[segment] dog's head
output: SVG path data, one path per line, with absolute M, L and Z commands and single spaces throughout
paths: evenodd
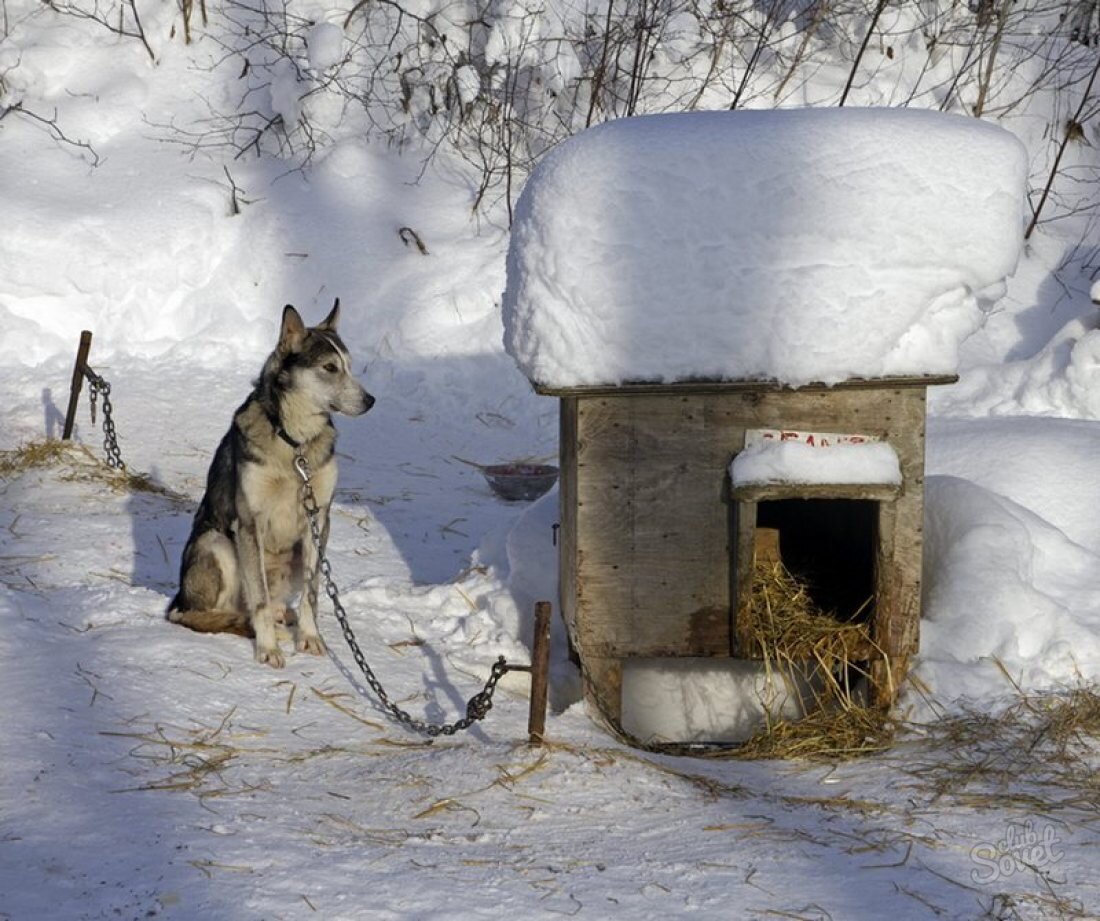
M 279 362 L 281 383 L 285 392 L 309 401 L 320 411 L 359 415 L 368 411 L 376 401 L 354 378 L 349 352 L 337 332 L 340 305 L 338 297 L 331 311 L 322 323 L 314 327 L 306 327 L 299 313 L 290 304 L 284 308 L 279 339 L 275 354 Z

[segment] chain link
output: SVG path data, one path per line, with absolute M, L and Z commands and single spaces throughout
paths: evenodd
M 431 723 L 414 717 L 392 701 L 367 661 L 355 637 L 332 576 L 331 566 L 325 554 L 318 520 L 320 510 L 312 488 L 310 466 L 300 447 L 295 454 L 295 467 L 303 482 L 302 495 L 311 535 L 317 554 L 317 567 L 324 581 L 325 591 L 332 603 L 335 616 L 354 659 L 369 686 L 383 707 L 398 722 L 415 731 L 433 738 L 441 735 L 448 736 L 468 729 L 475 723 L 484 719 L 492 707 L 492 699 L 499 681 L 512 668 L 503 656 L 498 657 L 482 690 L 468 700 L 465 717 L 450 723 L 442 724 Z M 309 590 L 316 617 L 316 592 L 312 585 Z
M 91 423 L 95 426 L 97 397 L 102 396 L 102 401 L 104 444 L 107 466 L 115 469 L 126 470 L 119 447 L 112 412 L 112 405 L 110 399 L 111 385 L 102 377 L 85 365 L 83 372 L 89 383 L 91 410 Z

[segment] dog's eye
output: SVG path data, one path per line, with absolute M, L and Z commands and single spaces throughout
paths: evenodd
M 337 364 L 333 362 L 330 362 L 324 365 L 324 370 L 331 374 L 337 373 L 339 369 Z

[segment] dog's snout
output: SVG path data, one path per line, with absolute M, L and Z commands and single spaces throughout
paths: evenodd
M 375 404 L 375 398 L 356 382 L 353 386 L 347 386 L 331 404 L 331 410 L 352 416 L 364 415 Z

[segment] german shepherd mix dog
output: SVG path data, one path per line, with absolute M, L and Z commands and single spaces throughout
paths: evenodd
M 353 377 L 348 350 L 336 332 L 339 299 L 323 323 L 308 329 L 293 306 L 285 306 L 276 350 L 267 358 L 253 392 L 235 413 L 232 425 L 217 448 L 207 478 L 207 486 L 182 557 L 180 587 L 167 612 L 168 620 L 201 632 L 228 632 L 255 638 L 255 660 L 279 668 L 285 664 L 276 636 L 276 624 L 297 622 L 296 650 L 318 655 L 326 651 L 316 625 L 318 562 L 302 500 L 303 483 L 294 465 L 296 451 L 303 453 L 312 472 L 311 483 L 318 507 L 323 548 L 329 532 L 329 512 L 337 477 L 333 412 L 359 416 L 369 410 L 375 401 Z M 301 594 L 297 616 L 289 605 Z

